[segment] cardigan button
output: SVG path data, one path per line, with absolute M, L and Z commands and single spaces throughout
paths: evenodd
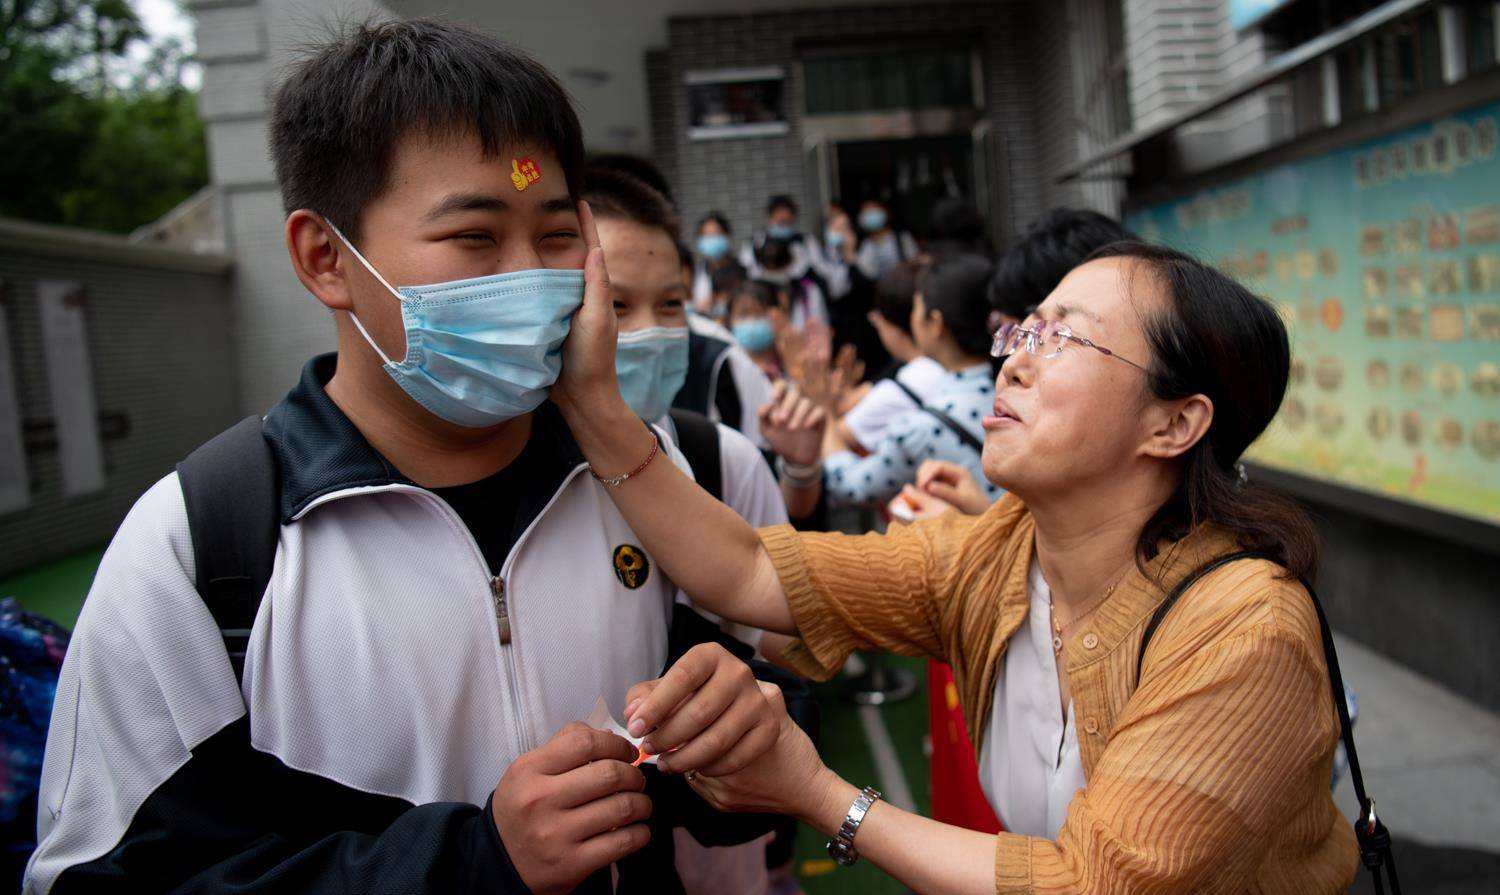
M 1085 648 L 1092 650 L 1098 646 L 1098 638 L 1096 634 L 1091 631 L 1084 636 L 1082 642 Z
M 1098 733 L 1099 727 L 1097 720 L 1094 717 L 1090 716 L 1084 719 L 1084 729 L 1088 735 L 1094 735 Z

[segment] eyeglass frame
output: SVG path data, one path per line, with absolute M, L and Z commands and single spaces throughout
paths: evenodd
M 1147 368 L 1087 338 L 1073 332 L 1067 324 L 1039 320 L 1030 328 L 1013 323 L 1003 325 L 996 331 L 989 354 L 995 358 L 1007 357 L 1011 352 L 1002 351 L 1013 335 L 1020 333 L 1026 335 L 1023 344 L 1026 351 L 1033 356 L 1048 360 L 1057 357 L 1068 343 L 1076 343 L 1095 350 L 1106 356 L 1122 361 L 1149 375 Z M 1041 353 L 1040 348 L 1043 337 L 1055 334 L 1060 340 L 1058 349 L 1050 353 Z M 1043 326 L 1048 327 L 1045 333 L 1040 330 Z

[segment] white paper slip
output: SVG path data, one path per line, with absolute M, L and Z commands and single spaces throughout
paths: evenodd
M 612 717 L 605 701 L 601 695 L 597 700 L 593 710 L 585 722 L 590 726 L 613 733 L 629 741 L 637 750 L 637 758 L 632 764 L 637 766 L 641 764 L 656 764 L 657 756 L 647 754 L 639 747 L 644 737 L 631 736 L 623 726 Z

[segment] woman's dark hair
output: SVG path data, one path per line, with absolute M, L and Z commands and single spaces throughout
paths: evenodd
M 992 336 L 988 326 L 989 309 L 986 298 L 986 290 L 992 270 L 992 263 L 983 256 L 972 254 L 951 254 L 935 258 L 918 276 L 915 290 L 922 295 L 927 312 L 941 312 L 944 324 L 964 353 L 973 356 L 988 357 Z
M 1176 400 L 1202 393 L 1213 403 L 1213 419 L 1206 433 L 1182 458 L 1182 474 L 1175 491 L 1145 525 L 1137 545 L 1138 561 L 1143 564 L 1154 557 L 1162 543 L 1178 540 L 1199 524 L 1213 524 L 1231 533 L 1245 549 L 1271 553 L 1291 576 L 1311 579 L 1316 574 L 1320 541 L 1313 522 L 1295 502 L 1276 492 L 1241 480 L 1237 464 L 1243 452 L 1270 424 L 1283 400 L 1289 377 L 1290 350 L 1287 330 L 1273 306 L 1220 272 L 1183 253 L 1168 248 L 1138 243 L 1117 243 L 1093 253 L 1088 260 L 1115 258 L 1127 260 L 1126 274 L 1132 284 L 1148 281 L 1163 298 L 1161 309 L 1145 313 L 1144 331 L 1151 350 L 1147 387 L 1157 399 Z
M 721 211 L 714 210 L 709 212 L 699 219 L 695 227 L 694 233 L 700 232 L 704 224 L 711 221 L 716 223 L 727 237 L 732 235 L 732 229 L 728 220 Z
M 893 267 L 880 276 L 875 284 L 873 302 L 875 311 L 888 322 L 898 327 L 910 337 L 911 333 L 910 323 L 919 267 L 915 262 L 904 262 Z
M 569 95 L 553 75 L 529 55 L 486 34 L 431 18 L 356 24 L 326 44 L 313 48 L 295 65 L 273 95 L 270 128 L 270 148 L 285 212 L 308 208 L 324 215 L 358 243 L 365 206 L 386 188 L 395 146 L 412 133 L 438 138 L 473 134 L 486 158 L 496 158 L 509 144 L 528 143 L 555 154 L 571 196 L 578 196 L 584 156 L 581 128 Z
M 1066 208 L 1059 208 L 1048 212 L 1032 223 L 1018 240 L 1002 253 L 996 264 L 995 274 L 989 290 L 989 300 L 994 309 L 1015 319 L 1023 319 L 1050 294 L 1066 275 L 1098 249 L 1115 242 L 1135 240 L 1135 235 L 1113 219 L 1094 211 Z

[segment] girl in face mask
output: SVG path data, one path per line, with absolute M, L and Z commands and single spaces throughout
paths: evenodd
M 713 292 L 712 279 L 715 272 L 735 263 L 732 254 L 732 233 L 730 223 L 720 211 L 711 211 L 698 222 L 694 246 L 695 252 L 692 298 L 695 307 L 701 313 L 709 313 Z
M 773 380 L 782 378 L 781 364 L 775 343 L 775 331 L 773 325 L 773 313 L 779 311 L 776 287 L 772 284 L 760 281 L 747 281 L 731 294 L 728 320 L 730 329 L 736 339 L 763 371 Z
M 858 253 L 858 267 L 871 280 L 877 279 L 888 270 L 903 262 L 915 259 L 919 252 L 919 248 L 909 232 L 894 229 L 889 211 L 882 201 L 871 198 L 864 200 L 860 207 L 857 222 L 863 236 Z

